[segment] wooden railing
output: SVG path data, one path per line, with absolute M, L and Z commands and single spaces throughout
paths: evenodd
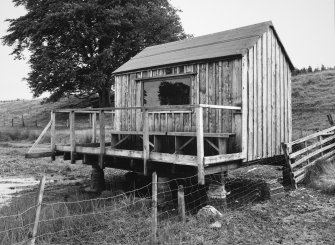
M 195 158 L 194 164 L 198 167 L 198 173 L 199 183 L 204 183 L 205 167 L 220 162 L 240 160 L 243 156 L 243 153 L 229 154 L 224 150 L 221 150 L 217 156 L 209 156 L 205 157 L 204 150 L 204 136 L 211 134 L 204 131 L 204 125 L 206 121 L 204 117 L 204 110 L 230 110 L 241 111 L 241 107 L 213 105 L 184 105 L 180 106 L 176 105 L 170 106 L 148 107 L 134 107 L 112 108 L 82 109 L 64 109 L 51 112 L 51 152 L 54 158 L 58 146 L 56 144 L 57 139 L 56 124 L 56 113 L 69 113 L 70 139 L 70 150 L 71 162 L 74 163 L 76 159 L 76 150 L 78 147 L 75 138 L 75 114 L 91 114 L 92 122 L 92 142 L 99 149 L 95 149 L 91 154 L 99 154 L 99 166 L 104 169 L 104 159 L 105 155 L 114 154 L 125 156 L 142 157 L 144 164 L 144 175 L 148 174 L 147 163 L 149 160 L 156 161 L 164 161 L 165 157 L 167 162 L 172 161 L 184 162 L 185 159 L 185 164 Z M 152 129 L 150 123 L 150 115 L 162 114 L 166 115 L 170 114 L 175 115 L 185 113 L 194 116 L 194 131 L 188 132 L 173 132 L 169 131 L 168 127 L 159 129 L 166 135 L 169 133 L 184 136 L 196 137 L 197 147 L 197 151 L 196 156 L 161 153 L 157 152 L 150 152 L 150 145 L 152 145 L 148 137 L 154 133 L 159 133 Z M 106 149 L 106 123 L 105 118 L 106 114 L 112 114 L 113 122 L 113 130 L 114 134 L 139 134 L 143 141 L 143 152 L 124 150 L 124 152 L 120 149 L 112 149 L 115 145 L 113 141 L 110 143 L 111 149 Z M 141 128 L 137 127 L 137 130 L 126 130 L 122 131 L 122 112 L 131 110 L 136 112 L 132 114 L 140 119 L 142 124 Z M 99 133 L 97 136 L 97 116 L 99 116 Z M 214 131 L 212 133 L 213 137 L 221 134 Z M 217 113 L 215 119 L 221 114 Z M 99 144 L 96 139 L 98 136 Z
M 306 169 L 317 161 L 322 159 L 324 160 L 329 159 L 335 156 L 335 126 L 310 135 L 300 139 L 287 143 L 282 143 L 282 148 L 285 155 L 286 161 L 286 170 L 289 175 L 291 183 L 292 188 L 295 189 L 297 188 L 297 184 L 301 182 L 305 179 Z

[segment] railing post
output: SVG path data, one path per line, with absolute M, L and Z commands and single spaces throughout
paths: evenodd
M 204 141 L 203 122 L 203 108 L 204 107 L 200 106 L 196 108 L 195 107 L 196 117 L 196 125 L 197 145 L 197 153 L 198 173 L 198 183 L 204 185 L 205 183 L 204 162 Z
M 150 151 L 149 132 L 149 122 L 148 113 L 147 109 L 143 109 L 143 169 L 145 177 L 148 173 L 147 164 L 149 157 Z
M 55 132 L 56 126 L 56 115 L 54 111 L 52 111 L 51 114 L 51 150 L 52 154 L 51 158 L 53 162 L 55 160 L 55 156 L 56 136 Z
M 105 145 L 105 114 L 103 110 L 101 110 L 99 114 L 99 122 L 100 128 L 99 137 L 100 147 L 99 164 L 100 168 L 103 169 L 104 167 L 104 163 Z
M 75 162 L 75 149 L 76 145 L 75 140 L 75 112 L 73 111 L 72 110 L 69 114 L 70 132 L 70 137 L 71 151 L 70 156 L 71 154 L 71 163 L 74 164 Z
M 95 143 L 96 143 L 96 126 L 97 128 L 96 122 L 97 124 L 96 119 L 96 113 L 94 111 L 94 113 L 89 115 L 91 115 L 92 123 L 91 121 L 92 127 L 92 141 L 90 142 Z

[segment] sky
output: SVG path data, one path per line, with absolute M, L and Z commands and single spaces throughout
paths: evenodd
M 185 32 L 197 36 L 213 33 L 270 20 L 272 21 L 279 36 L 295 67 L 300 68 L 309 66 L 318 67 L 322 65 L 335 67 L 335 8 L 334 4 L 335 0 L 205 0 L 170 0 L 171 4 L 182 11 L 179 13 Z M 0 78 L 0 100 L 23 99 L 31 99 L 32 95 L 27 84 L 24 80 L 30 69 L 27 60 L 14 60 L 14 57 L 10 55 L 12 48 L 0 45 L 0 63 L 1 67 Z M 0 36 L 4 36 L 9 25 L 3 21 L 8 18 L 16 18 L 25 14 L 25 9 L 15 7 L 10 0 L 1 0 L 0 7 Z

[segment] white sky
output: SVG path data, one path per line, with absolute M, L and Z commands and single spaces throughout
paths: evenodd
M 242 26 L 253 24 L 265 21 L 272 20 L 275 27 L 294 65 L 299 68 L 308 66 L 319 67 L 322 65 L 335 67 L 335 30 L 334 17 L 335 9 L 334 4 L 335 0 L 205 0 L 170 0 L 172 5 L 183 11 L 180 15 L 185 32 L 197 36 L 221 31 Z M 28 99 L 32 97 L 26 82 L 22 80 L 26 76 L 29 71 L 29 67 L 26 61 L 21 61 L 15 60 L 9 55 L 11 48 L 0 45 L 0 100 L 4 100 L 20 98 L 24 98 Z M 22 8 L 15 8 L 10 0 L 1 0 L 0 7 L 0 37 L 5 34 L 8 25 L 3 22 L 8 18 L 15 18 L 25 13 Z

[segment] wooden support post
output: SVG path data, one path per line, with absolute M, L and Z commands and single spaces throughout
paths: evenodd
M 43 194 L 46 180 L 46 178 L 47 177 L 43 176 L 40 182 L 39 189 L 39 193 L 37 199 L 37 205 L 35 217 L 34 225 L 32 233 L 31 245 L 35 245 L 36 235 L 37 235 L 38 227 L 40 216 L 42 202 L 43 198 Z
M 153 244 L 156 244 L 157 242 L 157 175 L 155 171 L 152 175 L 152 240 Z
M 150 151 L 149 131 L 149 118 L 147 109 L 144 109 L 143 112 L 143 167 L 144 174 L 146 177 L 148 173 L 148 169 L 147 168 Z
M 105 114 L 103 110 L 101 110 L 99 114 L 99 118 L 100 130 L 99 134 L 100 150 L 99 161 L 99 165 L 101 169 L 104 169 L 104 163 L 105 145 Z
M 200 105 L 199 107 L 195 108 L 196 114 L 196 124 L 197 144 L 197 152 L 198 172 L 198 183 L 204 185 L 205 183 L 204 162 L 204 142 L 203 123 L 203 109 Z
M 228 139 L 224 138 L 218 138 L 218 145 L 219 151 L 219 155 L 226 154 L 227 154 L 228 150 Z M 227 177 L 228 175 L 228 171 L 224 171 L 223 174 L 224 177 Z
M 328 114 L 327 117 L 330 124 L 332 127 L 334 124 L 334 120 L 333 122 L 332 115 L 330 114 Z
M 178 213 L 182 222 L 185 223 L 186 219 L 185 212 L 185 204 L 184 189 L 182 185 L 179 185 L 178 188 Z
M 291 168 L 291 161 L 289 157 L 289 151 L 287 146 L 285 143 L 281 143 L 282 149 L 284 153 L 285 159 L 286 160 L 284 165 L 283 168 L 283 183 L 290 181 L 291 188 L 294 190 L 297 189 L 297 184 Z
M 53 162 L 55 159 L 55 155 L 56 139 L 56 131 L 55 133 L 56 127 L 56 118 L 55 114 L 56 115 L 54 111 L 52 111 L 51 114 L 51 150 L 52 154 L 51 158 Z
M 92 115 L 90 112 L 89 116 L 89 120 L 88 118 L 89 123 L 89 127 L 92 127 Z
M 92 138 L 91 142 L 94 143 L 96 143 L 96 130 L 97 126 L 96 113 L 94 112 L 91 116 L 92 123 L 91 121 L 92 127 Z
M 75 113 L 76 112 L 72 111 L 69 113 L 70 131 L 70 137 L 71 153 L 70 152 L 71 163 L 74 164 L 75 162 L 75 149 L 76 145 L 75 138 Z

